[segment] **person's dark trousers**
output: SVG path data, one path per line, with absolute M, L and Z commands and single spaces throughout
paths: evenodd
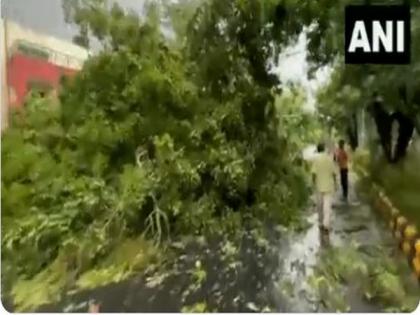
M 348 169 L 340 169 L 340 176 L 342 189 L 343 195 L 343 197 L 346 201 L 348 198 Z

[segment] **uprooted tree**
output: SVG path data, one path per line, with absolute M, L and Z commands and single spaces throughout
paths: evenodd
M 124 240 L 144 234 L 145 238 L 160 243 L 173 236 L 235 231 L 254 220 L 273 220 L 287 225 L 295 219 L 306 200 L 307 191 L 300 153 L 303 142 L 309 135 L 310 117 L 301 114 L 301 105 L 292 94 L 274 102 L 280 82 L 267 66 L 271 60 L 303 31 L 307 32 L 309 43 L 309 61 L 314 70 L 340 58 L 344 6 L 348 1 L 326 0 L 301 1 L 285 0 L 186 1 L 166 6 L 150 5 L 144 18 L 101 0 L 65 1 L 67 21 L 77 24 L 81 31 L 74 41 L 86 47 L 99 47 L 98 52 L 86 62 L 82 71 L 73 79 L 63 81 L 59 106 L 52 106 L 48 101 L 36 99 L 29 102 L 25 111 L 16 113 L 11 126 L 2 136 L 2 259 L 6 287 L 45 274 L 45 270 L 71 271 L 75 278 L 105 258 Z M 352 130 L 347 122 L 357 106 L 365 106 L 368 92 L 375 87 L 383 91 L 384 102 L 406 113 L 418 113 L 418 54 L 413 54 L 415 67 L 399 70 L 394 67 L 371 67 L 372 71 L 357 66 L 336 70 L 339 77 L 326 91 L 325 113 Z M 162 35 L 162 17 L 172 20 L 173 38 Z M 418 52 L 418 24 L 414 24 L 413 49 Z M 394 94 L 393 81 L 406 87 L 404 94 Z M 52 277 L 60 290 L 66 282 Z M 34 291 L 26 288 L 26 295 L 20 297 L 21 302 Z M 413 13 L 418 17 L 419 11 L 413 0 Z M 399 95 L 405 95 L 403 104 L 396 102 L 401 99 Z M 401 76 L 399 71 L 406 71 L 409 76 Z
M 188 26 L 178 25 L 185 39 L 182 45 L 163 36 L 160 27 L 160 16 L 166 12 L 161 6 L 150 6 L 144 19 L 104 1 L 73 1 L 67 8 L 69 20 L 80 26 L 79 42 L 87 46 L 93 36 L 103 45 L 99 52 L 89 59 L 80 73 L 73 79 L 63 81 L 59 106 L 53 106 L 46 100 L 32 99 L 23 111 L 15 113 L 11 127 L 2 135 L 2 256 L 6 289 L 18 282 L 23 291 L 11 290 L 21 308 L 33 307 L 28 298 L 32 296 L 27 279 L 37 279 L 37 285 L 46 280 L 54 290 L 61 290 L 67 284 L 62 275 L 70 271 L 74 279 L 106 257 L 122 240 L 144 234 L 146 238 L 159 243 L 171 236 L 235 231 L 249 219 L 272 220 L 286 224 L 297 218 L 298 210 L 306 202 L 307 191 L 300 157 L 301 143 L 298 136 L 292 144 L 288 140 L 300 122 L 283 116 L 275 107 L 274 91 L 279 82 L 268 70 L 268 60 L 299 31 L 289 24 L 288 11 L 274 1 L 235 1 L 213 0 L 201 6 L 191 15 Z M 290 116 L 300 113 L 300 106 L 293 106 L 284 111 Z M 59 270 L 59 276 L 46 274 Z M 169 12 L 176 22 L 173 7 Z

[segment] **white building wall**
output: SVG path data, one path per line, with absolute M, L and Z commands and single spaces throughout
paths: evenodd
M 12 49 L 14 44 L 19 40 L 27 42 L 49 51 L 51 62 L 64 67 L 75 69 L 80 69 L 82 66 L 84 61 L 89 57 L 89 51 L 81 47 L 70 42 L 64 41 L 48 35 L 37 33 L 29 29 L 26 29 L 19 25 L 10 21 L 6 21 L 7 35 L 7 46 L 8 50 Z

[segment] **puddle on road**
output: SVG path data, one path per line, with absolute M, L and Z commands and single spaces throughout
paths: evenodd
M 307 219 L 310 225 L 307 230 L 299 233 L 290 233 L 278 241 L 278 255 L 280 263 L 271 286 L 271 295 L 277 312 L 303 312 L 334 311 L 336 310 L 326 310 L 319 299 L 314 287 L 309 284 L 309 280 L 314 273 L 314 269 L 320 261 L 320 257 L 328 248 L 323 241 L 318 226 L 318 215 L 311 210 Z M 345 248 L 353 244 L 361 244 L 366 248 L 376 248 L 381 247 L 382 251 L 392 251 L 396 245 L 395 242 L 383 223 L 379 221 L 369 207 L 356 202 L 346 205 L 336 202 L 331 219 L 332 230 L 329 237 L 330 245 L 335 248 Z M 381 307 L 368 302 L 358 288 L 349 285 L 340 293 L 349 307 L 351 312 L 377 312 L 383 311 Z
M 208 311 L 231 312 L 269 311 L 278 312 L 302 312 L 335 311 L 326 309 L 319 298 L 319 294 L 309 280 L 315 274 L 315 268 L 320 262 L 320 257 L 328 248 L 321 236 L 318 224 L 318 216 L 315 210 L 309 208 L 305 214 L 308 222 L 308 229 L 299 232 L 281 228 L 276 229 L 278 233 L 263 246 L 256 244 L 263 239 L 254 238 L 252 231 L 246 232 L 240 245 L 222 240 L 203 248 L 199 246 L 188 248 L 179 255 L 176 269 L 155 288 L 150 288 L 141 276 L 120 284 L 114 284 L 83 293 L 71 299 L 75 306 L 93 297 L 103 302 L 103 312 L 177 312 L 184 306 L 183 297 L 191 284 L 191 272 L 199 259 L 205 276 L 200 287 L 195 288 L 184 302 L 188 305 L 206 305 Z M 377 218 L 369 207 L 364 205 L 353 205 L 347 206 L 337 203 L 332 214 L 332 229 L 330 241 L 332 247 L 345 248 L 354 242 L 361 244 L 367 249 L 379 246 L 381 251 L 390 249 L 395 244 L 391 235 Z M 383 311 L 380 307 L 371 304 L 364 300 L 359 289 L 349 286 L 337 293 L 346 297 L 345 301 L 351 308 L 352 312 L 372 312 Z M 64 308 L 62 304 L 47 309 L 57 311 Z M 268 247 L 269 251 L 261 250 Z
M 279 241 L 279 250 L 278 255 L 280 263 L 276 276 L 279 280 L 273 283 L 272 288 L 272 293 L 277 312 L 305 312 L 316 311 L 317 307 L 313 300 L 312 290 L 306 280 L 313 272 L 313 268 L 316 264 L 318 259 L 318 254 L 322 248 L 321 244 L 320 233 L 318 226 L 318 217 L 316 213 L 312 213 L 307 219 L 310 226 L 306 231 L 298 233 L 293 233 Z

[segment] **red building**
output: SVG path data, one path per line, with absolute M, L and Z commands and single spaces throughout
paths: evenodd
M 32 48 L 31 52 L 21 49 L 22 42 L 16 43 L 17 47 L 9 58 L 7 65 L 7 80 L 9 88 L 9 107 L 21 107 L 29 91 L 33 88 L 37 88 L 45 91 L 45 92 L 57 90 L 62 76 L 75 74 L 77 70 L 54 64 L 49 59 L 47 54 L 43 54 L 45 51 L 40 48 Z
M 14 23 L 8 22 L 2 22 L 3 39 L 4 58 L 2 61 L 5 70 L 6 84 L 2 86 L 2 91 L 5 95 L 2 106 L 4 107 L 2 113 L 4 117 L 7 113 L 9 108 L 18 108 L 22 107 L 29 92 L 34 88 L 41 90 L 41 92 L 48 93 L 57 91 L 62 76 L 70 76 L 75 74 L 82 66 L 84 61 L 88 56 L 88 51 L 74 44 L 28 30 Z M 3 116 L 3 125 L 5 120 Z

